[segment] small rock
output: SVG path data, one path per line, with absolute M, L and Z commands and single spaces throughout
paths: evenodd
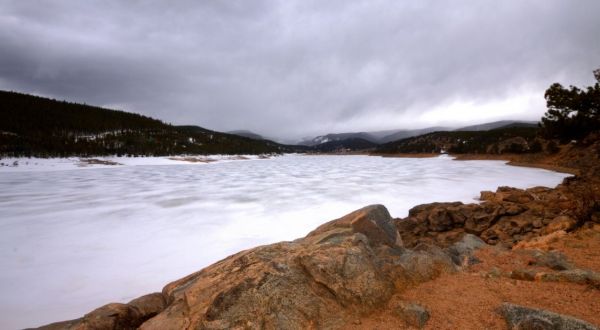
M 555 330 L 559 329 L 574 330 L 598 330 L 598 328 L 588 322 L 568 316 L 555 313 L 540 309 L 531 308 L 508 303 L 503 303 L 499 309 L 500 314 L 505 318 L 508 328 L 516 330 L 525 330 L 529 329 L 536 330 Z
M 456 272 L 457 268 L 451 257 L 437 246 L 425 244 L 420 244 L 412 250 L 405 250 L 398 261 L 403 268 L 406 276 L 416 282 L 421 282 L 433 279 L 444 273 L 451 273 Z
M 502 271 L 498 268 L 497 267 L 493 267 L 488 273 L 488 277 L 493 278 L 498 278 L 502 276 Z
M 518 269 L 513 271 L 512 271 L 510 275 L 510 278 L 517 280 L 528 281 L 534 281 L 536 278 L 536 271 L 532 270 L 522 269 Z
M 567 270 L 559 272 L 558 275 L 561 281 L 576 283 L 581 284 L 587 284 L 595 286 L 600 286 L 600 274 L 591 271 L 579 269 L 570 269 L 572 270 Z
M 417 304 L 413 303 L 406 303 L 402 302 L 396 309 L 396 313 L 408 326 L 415 327 L 421 329 L 425 326 L 430 317 L 429 312 L 423 307 Z
M 536 280 L 543 282 L 556 282 L 560 281 L 561 278 L 560 277 L 557 273 L 549 273 L 541 272 L 536 274 Z
M 561 253 L 557 251 L 553 251 L 545 252 L 537 251 L 534 255 L 535 260 L 531 264 L 533 265 L 547 267 L 554 270 L 564 270 L 573 269 L 573 264 L 569 263 L 565 256 Z
M 470 234 L 465 234 L 462 239 L 451 246 L 447 250 L 454 263 L 461 266 L 466 266 L 475 264 L 481 262 L 476 258 L 472 256 L 474 251 L 483 247 L 487 246 L 487 244 L 477 236 Z
M 551 321 L 534 315 L 524 317 L 516 326 L 516 329 L 523 330 L 554 330 L 555 328 Z

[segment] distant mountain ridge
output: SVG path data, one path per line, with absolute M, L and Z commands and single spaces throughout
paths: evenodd
M 519 127 L 537 128 L 537 122 L 529 121 L 505 120 L 463 127 L 457 129 L 440 126 L 430 127 L 419 129 L 403 129 L 379 131 L 367 132 L 333 133 L 319 136 L 312 138 L 304 138 L 299 144 L 313 147 L 318 150 L 329 150 L 333 146 L 345 146 L 350 150 L 363 150 L 358 148 L 370 149 L 378 145 L 383 145 L 392 142 L 436 132 L 463 131 L 485 131 L 502 128 Z M 322 148 L 318 146 L 326 144 L 328 145 Z M 362 140 L 370 143 L 359 142 Z
M 483 131 L 496 129 L 500 128 L 517 127 L 537 127 L 539 121 L 523 121 L 505 120 L 501 120 L 503 121 L 498 121 L 463 127 L 453 130 L 456 131 Z
M 403 129 L 366 132 L 335 133 L 333 133 L 305 139 L 299 142 L 300 145 L 314 146 L 325 143 L 335 141 L 341 141 L 347 139 L 360 139 L 368 141 L 374 144 L 380 144 L 408 137 L 420 135 L 435 131 L 448 130 L 448 128 L 442 127 L 431 127 L 429 128 L 417 129 L 413 130 Z
M 402 139 L 415 136 L 426 134 L 437 131 L 445 131 L 450 128 L 444 127 L 429 127 L 427 128 L 411 130 L 400 130 L 392 134 L 384 136 L 380 139 L 380 143 L 385 143 Z
M 311 139 L 302 141 L 298 144 L 310 146 L 314 146 L 330 142 L 338 141 L 342 141 L 348 139 L 360 139 L 368 141 L 375 144 L 379 143 L 378 139 L 372 135 L 368 133 L 364 132 L 358 132 L 354 133 L 334 133 L 315 137 Z
M 538 128 L 536 127 L 517 126 L 513 127 L 504 127 L 488 130 L 443 131 L 430 133 L 395 141 L 380 145 L 375 149 L 375 153 L 384 154 L 394 154 L 429 153 L 434 154 L 443 152 L 458 153 L 487 154 L 517 153 L 536 152 L 541 151 L 542 145 L 537 136 Z

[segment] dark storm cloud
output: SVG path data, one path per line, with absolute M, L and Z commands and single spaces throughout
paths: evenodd
M 276 137 L 295 137 L 333 131 L 371 130 L 458 123 L 509 118 L 536 119 L 544 112 L 543 90 L 555 80 L 567 84 L 591 84 L 591 70 L 600 65 L 600 22 L 597 18 L 600 2 L 596 1 L 317 1 L 25 1 L 0 1 L 0 88 L 26 92 L 134 111 L 179 124 L 195 124 L 219 130 L 248 129 Z

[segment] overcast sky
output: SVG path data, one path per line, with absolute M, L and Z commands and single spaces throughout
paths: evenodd
M 504 119 L 538 120 L 545 110 L 544 91 L 553 82 L 588 86 L 594 82 L 592 70 L 600 66 L 600 0 L 481 1 L 382 1 L 376 0 L 354 1 L 291 0 L 273 1 L 165 1 L 46 1 L 0 0 L 0 88 L 141 113 L 175 124 L 192 124 L 223 131 L 245 129 L 276 138 L 297 138 L 331 132 L 416 128 L 437 125 L 462 125 Z

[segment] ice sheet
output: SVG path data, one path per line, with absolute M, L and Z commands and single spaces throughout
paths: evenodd
M 0 306 L 0 329 L 37 326 L 50 322 L 75 318 L 108 302 L 124 302 L 144 294 L 161 290 L 164 285 L 240 250 L 277 241 L 294 239 L 303 236 L 320 224 L 369 204 L 378 203 L 386 205 L 394 217 L 404 217 L 413 205 L 435 201 L 454 201 L 473 202 L 481 190 L 493 190 L 502 185 L 521 187 L 557 185 L 566 175 L 545 170 L 508 166 L 499 161 L 453 161 L 447 157 L 414 159 L 359 156 L 310 156 L 291 155 L 260 161 L 238 161 L 197 164 L 150 162 L 161 166 L 129 163 L 136 166 L 103 166 L 82 170 L 70 165 L 48 171 L 34 166 L 17 170 L 0 167 Z
M 157 165 L 183 165 L 188 164 L 201 165 L 206 163 L 264 159 L 275 156 L 263 155 L 221 155 L 191 156 L 181 155 L 183 156 L 143 157 L 123 157 L 111 156 L 91 157 L 87 158 L 79 157 L 57 158 L 0 158 L 0 172 L 19 172 L 42 171 L 57 171 L 73 169 L 108 168 L 113 167 L 134 166 Z

